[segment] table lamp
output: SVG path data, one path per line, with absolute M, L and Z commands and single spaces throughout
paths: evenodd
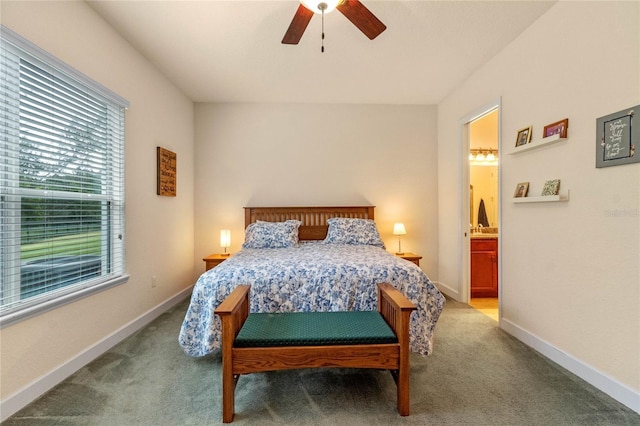
M 220 232 L 220 246 L 224 248 L 224 253 L 221 255 L 226 256 L 227 256 L 231 253 L 227 253 L 227 248 L 230 247 L 231 241 L 230 230 L 226 229 L 222 229 Z
M 396 254 L 400 255 L 404 254 L 401 249 L 401 236 L 406 234 L 406 232 L 405 227 L 403 223 L 395 223 L 393 229 L 393 235 L 398 235 L 398 251 Z

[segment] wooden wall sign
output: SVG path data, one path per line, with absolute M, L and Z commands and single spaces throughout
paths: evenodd
M 160 147 L 157 147 L 157 195 L 176 197 L 177 181 L 177 158 L 176 153 Z

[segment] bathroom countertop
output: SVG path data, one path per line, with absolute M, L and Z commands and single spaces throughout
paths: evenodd
M 471 236 L 472 239 L 497 239 L 499 235 L 498 233 L 472 233 Z

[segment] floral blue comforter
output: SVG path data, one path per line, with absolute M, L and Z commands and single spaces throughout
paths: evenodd
M 193 291 L 190 304 L 179 334 L 179 342 L 186 354 L 193 356 L 204 356 L 221 347 L 221 321 L 213 312 L 238 284 L 251 284 L 250 301 L 250 312 L 335 311 L 360 310 L 377 310 L 377 283 L 388 282 L 397 288 L 419 308 L 411 317 L 411 350 L 424 355 L 432 353 L 434 328 L 446 300 L 418 266 L 374 246 L 311 243 L 289 248 L 265 249 L 243 249 L 218 266 L 204 273 L 198 280 Z

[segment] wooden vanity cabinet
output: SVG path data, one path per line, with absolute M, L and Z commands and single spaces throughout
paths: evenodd
M 498 297 L 498 238 L 471 238 L 471 297 Z

